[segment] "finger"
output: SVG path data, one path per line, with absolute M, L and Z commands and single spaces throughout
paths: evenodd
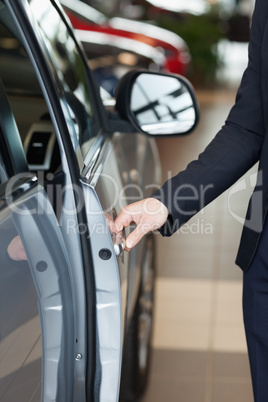
M 126 249 L 130 250 L 131 249 L 139 243 L 139 242 L 143 237 L 145 235 L 149 232 L 151 231 L 150 225 L 147 225 L 140 223 L 135 229 L 127 238 L 126 243 Z
M 129 226 L 133 221 L 133 217 L 131 213 L 126 211 L 126 209 L 122 209 L 117 217 L 114 222 L 114 228 L 116 233 L 119 232 L 125 227 Z

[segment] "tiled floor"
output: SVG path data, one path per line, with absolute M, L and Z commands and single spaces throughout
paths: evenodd
M 155 328 L 153 346 L 152 369 L 148 390 L 141 402 L 253 402 L 242 315 L 241 302 L 242 287 L 241 283 L 242 273 L 234 263 L 242 227 L 242 223 L 250 193 L 256 167 L 238 182 L 246 185 L 243 191 L 236 185 L 194 217 L 184 229 L 167 239 L 158 236 L 158 273 L 156 295 Z M 158 144 L 162 162 L 164 180 L 184 168 L 204 147 L 220 128 L 234 100 L 235 92 L 231 87 L 214 93 L 198 93 L 201 110 L 201 120 L 198 128 L 191 136 L 172 139 L 159 139 Z

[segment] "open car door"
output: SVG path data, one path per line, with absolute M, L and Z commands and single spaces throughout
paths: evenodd
M 97 302 L 95 278 L 87 213 L 79 170 L 80 146 L 76 131 L 80 129 L 75 116 L 78 102 L 74 88 L 90 104 L 86 63 L 81 55 L 56 3 L 48 1 L 0 1 L 0 33 L 2 41 L 9 45 L 1 47 L 0 84 L 0 177 L 1 181 L 0 226 L 1 249 L 0 276 L 0 398 L 2 402 L 18 400 L 22 402 L 35 401 L 79 402 L 104 400 L 105 378 L 101 370 L 105 363 L 100 354 L 97 313 L 103 306 Z M 105 354 L 109 360 L 106 365 L 113 373 L 113 387 L 109 392 L 112 402 L 117 400 L 119 390 L 120 372 L 121 340 L 119 336 L 117 349 L 112 345 L 112 356 Z M 117 266 L 114 262 L 117 274 L 115 278 L 116 298 L 120 300 L 120 286 Z M 112 326 L 120 328 L 121 320 L 119 313 L 118 323 L 113 320 Z M 120 309 L 120 305 L 115 303 L 115 310 Z

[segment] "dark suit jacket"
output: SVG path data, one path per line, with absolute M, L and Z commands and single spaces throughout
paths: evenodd
M 170 212 L 169 219 L 160 231 L 163 235 L 168 236 L 174 233 L 179 227 L 185 223 L 197 212 L 213 200 L 233 184 L 258 161 L 260 161 L 258 180 L 248 210 L 236 262 L 244 270 L 248 269 L 257 248 L 260 235 L 267 212 L 268 180 L 268 78 L 268 0 L 256 0 L 255 9 L 253 15 L 249 48 L 249 60 L 247 68 L 244 73 L 237 95 L 235 104 L 231 110 L 225 124 L 213 140 L 197 160 L 190 163 L 185 170 L 166 182 L 154 195 L 166 205 Z

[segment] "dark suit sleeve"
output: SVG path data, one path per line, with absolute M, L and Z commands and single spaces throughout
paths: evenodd
M 265 128 L 263 114 L 261 81 L 262 45 L 268 14 L 268 0 L 257 0 L 253 16 L 249 49 L 249 60 L 238 91 L 235 104 L 231 110 L 225 124 L 205 150 L 199 155 L 198 159 L 190 163 L 185 170 L 169 180 L 155 193 L 154 197 L 162 201 L 167 207 L 170 213 L 169 218 L 164 226 L 159 230 L 163 235 L 170 236 L 194 215 L 217 197 L 234 183 L 250 168 L 259 160 L 261 150 L 264 138 Z M 268 52 L 268 43 L 266 51 Z

